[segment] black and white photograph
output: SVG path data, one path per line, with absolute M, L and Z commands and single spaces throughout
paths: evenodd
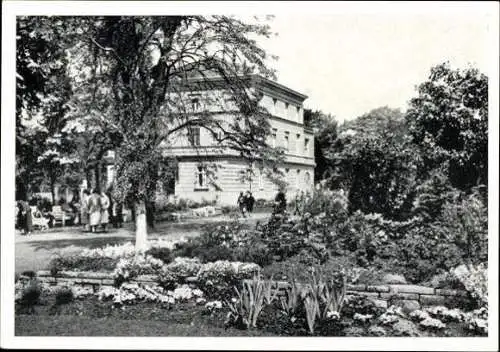
M 2 2 L 2 51 L 1 344 L 3 348 L 355 350 L 498 350 L 498 190 L 499 2 L 380 2 L 22 1 Z

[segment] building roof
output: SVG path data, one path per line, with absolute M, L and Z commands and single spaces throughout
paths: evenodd
M 287 98 L 293 100 L 298 103 L 302 103 L 308 96 L 275 81 L 264 77 L 258 74 L 250 74 L 248 75 L 237 75 L 243 80 L 250 80 L 254 84 L 267 93 L 280 98 Z M 188 78 L 187 83 L 188 85 L 200 83 L 212 84 L 217 85 L 217 83 L 223 82 L 226 80 L 221 76 L 211 71 L 205 71 L 205 77 L 198 76 Z

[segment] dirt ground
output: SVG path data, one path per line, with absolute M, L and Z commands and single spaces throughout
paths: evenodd
M 29 236 L 22 236 L 20 232 L 16 230 L 15 257 L 15 270 L 17 274 L 27 270 L 45 270 L 52 256 L 62 251 L 70 251 L 88 248 L 95 248 L 102 247 L 108 244 L 122 244 L 126 242 L 135 242 L 135 236 L 133 224 L 127 223 L 123 228 L 115 229 L 111 228 L 107 233 L 84 233 L 80 227 L 58 227 L 42 232 L 35 232 Z M 197 236 L 204 225 L 212 223 L 222 222 L 226 222 L 231 219 L 226 216 L 223 215 L 214 217 L 193 219 L 178 223 L 168 222 L 157 223 L 155 230 L 150 230 L 148 234 L 149 238 L 156 238 L 160 237 L 174 240 L 183 237 Z M 249 219 L 239 219 L 248 223 L 253 223 L 267 219 L 269 213 L 256 213 Z

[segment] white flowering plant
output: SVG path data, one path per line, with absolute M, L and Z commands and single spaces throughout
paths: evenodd
M 440 330 L 445 328 L 447 326 L 441 320 L 434 318 L 429 317 L 419 322 L 419 325 L 423 327 L 424 328 L 436 330 Z
M 212 262 L 204 264 L 200 269 L 197 276 L 198 283 L 203 290 L 210 296 L 224 298 L 233 293 L 233 287 L 239 284 L 241 280 L 251 278 L 261 270 L 260 266 L 256 264 L 252 263 L 221 261 Z
M 130 258 L 124 258 L 120 259 L 113 273 L 114 281 L 120 284 L 120 283 L 128 281 L 140 275 L 151 274 L 156 274 L 164 267 L 164 262 L 151 256 L 147 255 L 137 255 Z
M 166 291 L 159 287 L 140 285 L 136 283 L 123 283 L 120 288 L 112 287 L 104 287 L 96 294 L 100 300 L 112 300 L 114 305 L 120 305 L 135 304 L 141 302 L 154 302 L 163 304 L 169 306 L 177 302 L 187 302 L 195 300 L 198 305 L 203 301 L 203 292 L 198 289 L 193 289 L 186 285 L 179 287 L 172 291 Z
M 392 325 L 396 323 L 400 318 L 406 318 L 406 316 L 402 310 L 402 308 L 394 305 L 391 305 L 383 314 L 379 316 L 378 321 L 380 325 Z
M 429 313 L 432 316 L 441 320 L 446 321 L 454 321 L 459 322 L 464 320 L 465 315 L 464 311 L 463 313 L 459 308 L 449 309 L 443 306 L 435 306 L 426 308 L 425 307 L 425 311 Z
M 455 268 L 451 271 L 454 276 L 463 284 L 465 288 L 476 301 L 482 306 L 488 307 L 488 271 L 487 264 L 483 263 L 477 265 L 468 265 L 464 264 L 459 266 Z

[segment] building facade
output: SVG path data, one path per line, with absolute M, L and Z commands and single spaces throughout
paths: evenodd
M 173 137 L 162 153 L 167 157 L 175 157 L 178 161 L 173 192 L 176 199 L 188 199 L 195 202 L 214 201 L 218 204 L 236 204 L 239 193 L 250 190 L 256 199 L 272 200 L 279 188 L 274 176 L 257 165 L 250 165 L 237 151 L 219 145 L 212 132 L 202 127 L 194 127 Z M 285 148 L 285 158 L 280 167 L 289 197 L 299 191 L 309 191 L 313 189 L 315 161 L 314 156 L 314 136 L 311 130 L 304 127 L 303 104 L 306 96 L 287 87 L 259 76 L 252 76 L 252 89 L 258 90 L 261 96 L 260 105 L 270 113 L 271 134 L 267 142 L 272 146 Z M 201 109 L 208 110 L 219 119 L 227 122 L 234 118 L 230 108 L 199 106 L 197 95 L 204 94 L 199 92 L 192 95 L 193 110 Z

